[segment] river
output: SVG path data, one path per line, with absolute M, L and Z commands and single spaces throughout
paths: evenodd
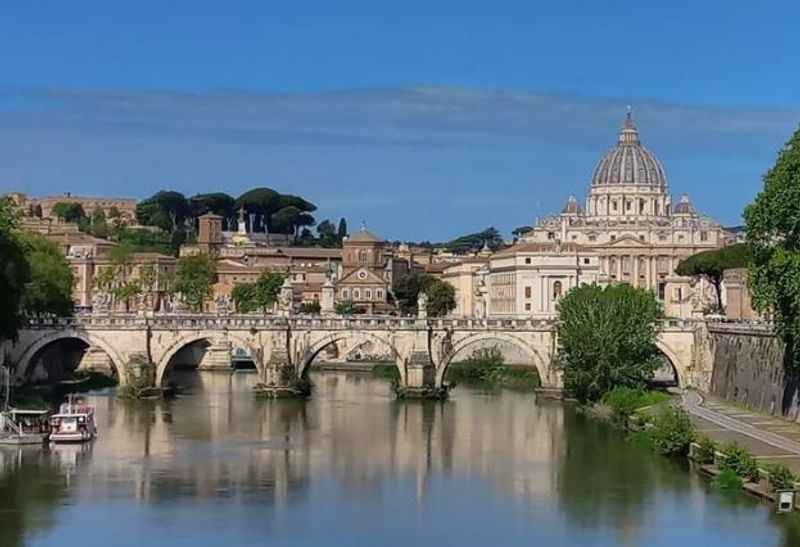
M 775 515 L 771 508 L 742 494 L 719 494 L 679 462 L 670 461 L 625 442 L 619 433 L 554 402 L 535 402 L 533 395 L 505 390 L 492 391 L 458 385 L 447 402 L 394 401 L 388 381 L 364 373 L 314 372 L 315 393 L 311 401 L 262 401 L 251 396 L 255 375 L 189 372 L 180 378 L 190 387 L 184 396 L 172 401 L 131 405 L 115 398 L 112 390 L 89 396 L 98 411 L 100 437 L 90 445 L 0 451 L 0 546 L 219 545 L 325 546 L 496 545 L 749 547 L 800 545 L 800 521 L 797 516 Z

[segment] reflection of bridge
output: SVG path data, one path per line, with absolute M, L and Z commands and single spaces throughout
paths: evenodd
M 16 367 L 18 380 L 24 379 L 37 355 L 50 344 L 67 339 L 78 339 L 87 344 L 92 351 L 105 353 L 122 383 L 126 382 L 128 362 L 137 355 L 148 356 L 156 366 L 155 384 L 162 385 L 177 353 L 194 343 L 206 342 L 212 362 L 230 366 L 231 352 L 241 348 L 249 353 L 266 386 L 282 387 L 305 375 L 316 356 L 336 344 L 351 348 L 368 342 L 393 358 L 399 372 L 401 386 L 413 392 L 441 388 L 448 367 L 456 356 L 463 356 L 470 348 L 483 347 L 494 342 L 508 344 L 518 349 L 538 371 L 544 387 L 561 388 L 561 375 L 551 365 L 555 344 L 554 322 L 534 319 L 425 319 L 378 316 L 332 317 L 323 316 L 183 315 L 158 315 L 147 317 L 130 314 L 100 315 L 86 314 L 63 320 L 44 320 L 30 323 L 8 354 Z M 681 386 L 690 385 L 706 388 L 710 366 L 703 366 L 701 335 L 705 330 L 703 322 L 666 320 L 659 335 L 658 346 L 671 363 Z

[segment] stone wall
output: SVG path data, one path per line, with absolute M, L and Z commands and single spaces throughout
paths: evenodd
M 761 412 L 797 419 L 799 406 L 796 383 L 788 382 L 784 376 L 783 355 L 783 344 L 765 327 L 749 326 L 722 325 L 709 328 L 709 339 L 713 369 L 710 388 L 710 394 L 732 401 L 738 402 Z

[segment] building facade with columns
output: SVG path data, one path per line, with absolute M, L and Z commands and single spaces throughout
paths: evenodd
M 600 270 L 610 282 L 627 282 L 634 286 L 651 289 L 661 301 L 681 300 L 675 304 L 699 305 L 698 291 L 705 295 L 706 287 L 675 276 L 674 271 L 680 261 L 695 253 L 724 246 L 731 237 L 719 223 L 697 211 L 686 193 L 674 204 L 670 193 L 665 169 L 657 157 L 642 144 L 638 130 L 629 112 L 620 131 L 617 144 L 600 159 L 592 173 L 588 194 L 583 207 L 571 195 L 560 213 L 540 220 L 521 239 L 522 243 L 558 242 L 578 245 L 596 255 Z M 682 288 L 669 295 L 668 287 L 676 284 Z M 672 307 L 681 310 L 687 306 L 678 305 Z

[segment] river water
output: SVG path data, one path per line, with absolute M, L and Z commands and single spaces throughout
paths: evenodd
M 311 375 L 316 387 L 311 401 L 258 401 L 250 394 L 255 375 L 190 372 L 180 379 L 191 387 L 185 395 L 174 401 L 131 405 L 114 398 L 112 391 L 89 396 L 98 411 L 100 437 L 90 445 L 0 451 L 0 545 L 65 546 L 215 545 L 370 546 L 448 545 L 671 546 L 800 546 L 800 522 L 796 516 L 775 515 L 770 508 L 741 494 L 721 495 L 683 465 L 654 455 L 625 442 L 620 434 L 554 402 L 536 402 L 531 394 L 457 387 L 445 403 L 395 401 L 388 382 L 363 373 L 321 372 Z

